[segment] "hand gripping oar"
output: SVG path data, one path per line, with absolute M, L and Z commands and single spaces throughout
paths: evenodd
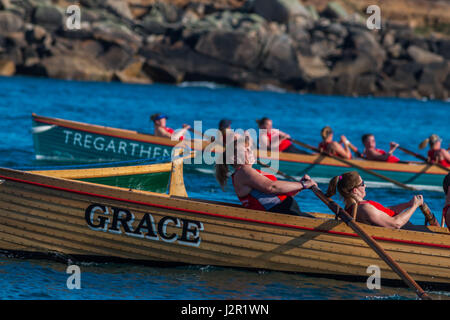
M 426 224 L 427 223 L 433 226 L 435 226 L 440 227 L 440 226 L 437 220 L 434 215 L 431 211 L 427 204 L 424 202 L 420 207 L 421 210 L 425 217 Z
M 416 189 L 400 182 L 375 172 L 369 169 L 367 169 L 342 158 L 332 155 L 326 152 L 321 152 L 319 149 L 304 143 L 297 140 L 291 139 L 291 141 L 303 147 L 314 151 L 329 157 L 353 167 L 370 174 L 377 177 L 381 179 L 392 183 L 405 189 L 413 191 L 416 191 Z
M 414 280 L 398 263 L 394 261 L 380 245 L 357 224 L 349 214 L 336 203 L 330 199 L 317 187 L 313 186 L 311 189 L 320 200 L 321 200 L 357 234 L 376 252 L 383 261 L 390 266 L 393 271 L 397 273 L 400 277 L 410 288 L 414 290 L 420 299 L 431 300 L 431 298 Z
M 394 272 L 396 272 L 405 283 L 416 292 L 420 299 L 432 300 L 421 287 L 416 283 L 412 277 L 395 262 L 374 239 L 363 230 L 359 225 L 355 223 L 352 217 L 348 213 L 332 200 L 325 195 L 318 187 L 313 186 L 311 189 L 319 199 L 320 199 L 339 217 L 373 249 L 380 257 L 383 260 L 389 265 Z M 258 161 L 259 165 L 269 168 L 273 171 L 293 181 L 300 181 L 288 175 L 265 164 Z
M 450 172 L 450 169 L 446 167 L 439 163 L 432 163 L 427 161 L 429 160 L 425 157 L 412 151 L 399 146 L 398 149 L 421 160 L 422 160 L 426 163 L 432 165 L 434 165 L 448 172 Z

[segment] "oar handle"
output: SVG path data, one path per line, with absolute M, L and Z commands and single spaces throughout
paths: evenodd
M 426 223 L 429 223 L 430 225 L 439 227 L 440 226 L 437 220 L 426 203 L 423 203 L 420 207 L 421 210 L 425 217 L 426 221 Z
M 392 259 L 380 245 L 357 224 L 356 224 L 352 218 L 348 213 L 332 200 L 325 195 L 318 187 L 314 186 L 310 189 L 315 193 L 315 195 L 319 198 L 355 232 L 379 255 L 381 259 L 385 261 L 391 268 L 395 272 L 399 275 L 408 286 L 414 290 L 421 300 L 422 299 L 431 300 L 431 298 L 414 280 L 406 271 L 401 268 L 399 264 Z
M 433 165 L 438 167 L 449 172 L 450 172 L 450 169 L 446 167 L 439 163 L 432 163 L 427 160 L 429 159 L 425 157 L 412 151 L 399 146 L 398 149 L 419 159 L 430 165 Z

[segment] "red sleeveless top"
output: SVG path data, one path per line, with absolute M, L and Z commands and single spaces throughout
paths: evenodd
M 362 204 L 366 203 L 370 204 L 376 208 L 377 209 L 383 212 L 392 217 L 396 215 L 395 211 L 394 211 L 390 209 L 385 207 L 379 203 L 374 201 L 368 200 L 364 200 L 366 201 L 361 201 L 360 204 Z
M 165 130 L 172 135 L 174 133 L 174 129 L 167 127 L 163 127 L 164 129 Z M 184 138 L 184 136 L 180 136 L 179 141 L 182 141 Z
M 386 162 L 395 163 L 399 162 L 401 160 L 395 156 L 391 155 L 389 155 L 388 160 L 387 158 Z M 387 152 L 381 149 L 374 149 L 378 152 L 382 154 L 381 155 L 387 154 L 385 153 Z M 367 155 L 366 157 L 365 152 L 364 150 L 364 154 L 367 160 Z
M 285 193 L 287 194 L 269 194 L 262 192 L 258 190 L 253 189 L 248 195 L 242 197 L 238 197 L 244 207 L 250 209 L 267 211 L 276 205 L 284 201 L 291 194 Z M 267 178 L 273 181 L 277 181 L 277 178 L 273 175 L 265 173 L 260 170 L 254 169 Z M 234 172 L 232 176 L 233 186 L 234 184 Z
M 429 150 L 428 152 L 428 156 L 431 160 L 432 162 L 436 162 L 439 150 Z M 445 160 L 447 159 L 443 159 L 438 162 L 438 163 L 446 167 L 450 167 L 450 163 Z
M 285 139 L 279 143 L 279 152 L 281 152 L 285 150 L 291 146 L 292 144 L 291 140 Z M 272 133 L 267 132 L 267 136 L 270 143 L 272 138 Z
M 331 143 L 328 143 L 324 141 L 323 141 L 319 144 L 318 148 L 322 150 L 331 154 L 332 155 L 340 157 L 339 156 L 336 152 L 329 152 L 328 147 Z M 350 153 L 350 159 L 352 159 L 352 155 Z

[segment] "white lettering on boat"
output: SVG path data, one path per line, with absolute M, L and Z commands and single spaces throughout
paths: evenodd
M 69 130 L 63 130 L 64 136 L 64 143 L 70 145 L 80 147 L 87 150 L 93 149 L 110 153 L 128 155 L 134 157 L 157 158 L 155 157 L 167 158 L 171 157 L 170 148 L 165 148 L 151 145 L 125 141 L 125 140 L 101 137 L 96 137 L 91 134 L 86 134 Z
M 151 213 L 145 213 L 141 218 L 136 221 L 133 213 L 126 209 L 114 207 L 110 207 L 100 204 L 92 204 L 85 210 L 85 220 L 87 224 L 92 230 L 112 233 L 117 234 L 124 234 L 130 236 L 157 241 L 161 240 L 165 242 L 172 243 L 176 242 L 180 244 L 198 247 L 201 242 L 200 231 L 204 230 L 202 222 L 169 216 L 165 216 L 156 221 Z

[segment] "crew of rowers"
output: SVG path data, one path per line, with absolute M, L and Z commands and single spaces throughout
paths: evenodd
M 293 196 L 304 190 L 318 185 L 312 178 L 305 174 L 299 182 L 283 181 L 278 180 L 274 175 L 252 168 L 256 161 L 253 150 L 253 141 L 247 133 L 243 135 L 234 134 L 227 142 L 227 131 L 231 129 L 231 120 L 224 119 L 219 122 L 219 129 L 222 133 L 222 143 L 226 150 L 231 148 L 235 152 L 223 153 L 224 157 L 222 163 L 216 163 L 216 178 L 223 190 L 230 175 L 230 166 L 234 167 L 231 175 L 233 187 L 237 196 L 245 208 L 308 217 L 314 217 L 302 211 Z M 379 203 L 366 199 L 366 185 L 357 171 L 350 171 L 331 179 L 326 196 L 330 197 L 339 192 L 345 203 L 346 212 L 351 212 L 356 221 L 367 224 L 395 229 L 408 228 L 410 224 L 409 220 L 413 214 L 424 202 L 422 195 L 416 195 L 408 202 L 389 207 L 385 207 Z M 399 147 L 397 143 L 391 142 L 389 152 L 376 148 L 375 138 L 373 134 L 366 134 L 361 138 L 365 148 L 361 155 L 345 136 L 341 136 L 340 143 L 333 141 L 333 132 L 330 127 L 326 127 L 321 130 L 322 141 L 319 146 L 320 151 L 351 160 L 352 155 L 351 150 L 357 154 L 368 160 L 395 162 L 400 160 L 392 154 Z M 272 121 L 268 117 L 257 121 L 259 129 L 266 129 L 267 135 L 260 138 L 260 142 L 269 147 L 275 136 L 279 142 L 279 150 L 283 152 L 300 153 L 305 153 L 294 147 L 289 135 L 279 130 L 272 128 Z M 432 135 L 420 145 L 429 144 L 428 161 L 450 167 L 450 156 L 448 151 L 441 148 L 441 139 L 436 135 Z M 166 127 L 167 116 L 159 114 L 150 117 L 155 125 L 155 136 L 170 137 L 175 131 Z M 450 173 L 444 178 L 443 187 L 446 197 L 446 203 L 443 210 L 443 219 L 450 230 Z M 180 137 L 190 128 L 187 124 L 183 126 Z M 230 154 L 232 158 L 226 159 Z

